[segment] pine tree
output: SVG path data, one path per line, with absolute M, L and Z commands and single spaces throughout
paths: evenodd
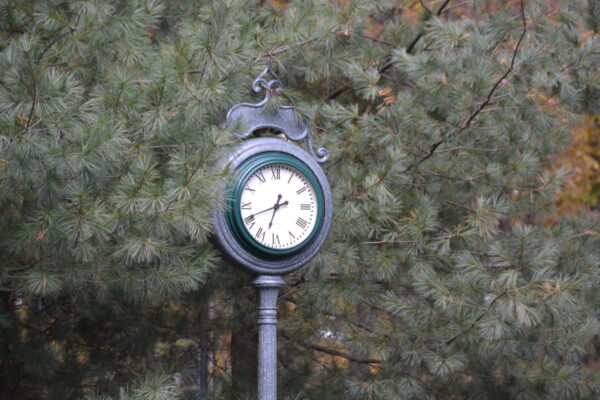
M 5 398 L 78 398 L 88 390 L 110 394 L 141 376 L 160 376 L 181 370 L 184 366 L 160 366 L 191 347 L 177 340 L 201 340 L 205 332 L 198 332 L 203 300 L 197 290 L 218 263 L 217 253 L 209 241 L 212 208 L 215 201 L 213 184 L 220 174 L 213 166 L 223 146 L 232 139 L 219 127 L 221 116 L 237 97 L 232 95 L 253 69 L 241 62 L 251 54 L 253 32 L 242 25 L 251 19 L 232 5 L 216 2 L 195 9 L 196 19 L 182 20 L 195 3 L 77 1 L 73 2 L 9 1 L 2 4 L 1 139 L 2 259 L 2 374 L 0 391 Z M 234 36 L 245 40 L 237 45 L 225 41 Z M 198 66 L 203 71 L 187 71 Z
M 239 334 L 252 328 L 252 289 L 211 244 L 211 209 L 222 204 L 214 185 L 225 176 L 213 166 L 236 140 L 222 123 L 232 104 L 256 100 L 249 86 L 269 57 L 287 87 L 277 100 L 294 106 L 311 121 L 316 141 L 332 152 L 325 169 L 334 190 L 335 220 L 329 240 L 315 260 L 289 277 L 280 302 L 280 397 L 294 399 L 551 399 L 597 398 L 600 388 L 597 366 L 600 220 L 590 212 L 567 217 L 556 214 L 555 194 L 570 171 L 549 169 L 555 156 L 569 143 L 568 127 L 583 113 L 598 113 L 600 47 L 596 2 L 519 0 L 507 2 L 409 1 L 176 1 L 143 0 L 17 1 L 0 2 L 0 310 L 0 395 L 10 399 L 164 399 L 204 397 L 252 399 L 252 370 L 232 374 L 232 365 L 240 369 Z M 210 385 L 176 386 L 182 376 L 197 373 L 210 358 Z

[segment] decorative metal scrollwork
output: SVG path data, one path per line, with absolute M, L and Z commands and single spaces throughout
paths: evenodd
M 252 84 L 252 88 L 255 93 L 259 93 L 264 89 L 265 97 L 260 103 L 244 103 L 238 104 L 231 108 L 227 114 L 226 121 L 227 126 L 237 126 L 236 136 L 240 138 L 248 137 L 257 130 L 270 128 L 280 132 L 291 141 L 300 141 L 307 138 L 307 145 L 309 153 L 320 163 L 326 162 L 329 155 L 325 148 L 318 148 L 315 152 L 310 131 L 310 125 L 306 118 L 299 116 L 293 106 L 268 107 L 267 103 L 272 95 L 280 94 L 283 89 L 283 84 L 273 71 L 270 57 L 265 68 Z
M 256 93 L 260 93 L 264 88 L 266 91 L 266 96 L 264 101 L 268 99 L 272 93 L 280 94 L 283 89 L 283 84 L 279 78 L 274 72 L 272 68 L 272 61 L 269 57 L 267 64 L 265 68 L 257 78 L 253 81 L 252 88 Z M 274 79 L 270 80 L 264 79 L 270 74 Z

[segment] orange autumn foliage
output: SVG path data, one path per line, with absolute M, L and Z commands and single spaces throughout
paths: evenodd
M 584 207 L 596 208 L 600 203 L 600 116 L 589 116 L 584 119 L 580 125 L 573 129 L 572 134 L 573 139 L 571 145 L 557 159 L 554 165 L 570 168 L 572 172 L 571 178 L 565 184 L 557 196 L 560 212 L 565 213 L 572 213 Z

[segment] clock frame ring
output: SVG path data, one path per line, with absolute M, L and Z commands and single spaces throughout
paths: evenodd
M 260 256 L 276 258 L 282 256 L 291 254 L 299 251 L 304 247 L 310 244 L 318 234 L 319 229 L 313 229 L 309 234 L 307 238 L 297 245 L 290 248 L 278 249 L 265 246 L 258 242 L 251 236 L 242 222 L 241 209 L 240 210 L 241 195 L 248 179 L 254 172 L 263 167 L 276 164 L 283 164 L 293 168 L 302 173 L 310 183 L 315 192 L 316 200 L 316 226 L 321 227 L 324 215 L 324 198 L 322 189 L 318 179 L 310 168 L 303 162 L 297 158 L 285 153 L 278 151 L 267 151 L 256 155 L 248 159 L 239 166 L 233 183 L 231 186 L 230 198 L 231 206 L 227 215 L 227 221 L 232 231 L 240 241 L 245 243 L 252 252 L 253 249 L 255 253 Z
M 255 274 L 270 275 L 280 275 L 291 272 L 303 266 L 315 256 L 323 244 L 331 227 L 333 204 L 331 190 L 325 175 L 320 166 L 313 156 L 299 146 L 278 138 L 256 138 L 241 143 L 222 159 L 219 167 L 228 169 L 231 173 L 230 179 L 224 183 L 221 189 L 226 199 L 225 205 L 216 209 L 214 213 L 216 242 L 225 254 L 234 264 Z M 240 189 L 252 173 L 262 167 L 271 164 L 285 164 L 300 171 L 310 182 L 317 196 L 317 220 L 315 228 L 308 237 L 297 246 L 287 249 L 278 250 L 261 246 L 246 233 L 239 214 L 239 197 Z

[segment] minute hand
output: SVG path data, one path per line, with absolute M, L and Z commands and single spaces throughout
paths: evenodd
M 274 209 L 276 206 L 273 206 L 271 207 L 258 212 L 251 214 L 250 217 L 253 217 L 257 215 Z M 285 205 L 288 205 L 288 201 L 286 199 L 286 201 L 277 205 L 277 209 L 278 208 Z
M 274 207 L 271 219 L 269 223 L 269 229 L 271 228 L 274 217 L 276 213 L 280 206 L 279 200 L 280 202 L 282 195 L 280 194 L 279 193 L 277 200 L 277 201 Z

